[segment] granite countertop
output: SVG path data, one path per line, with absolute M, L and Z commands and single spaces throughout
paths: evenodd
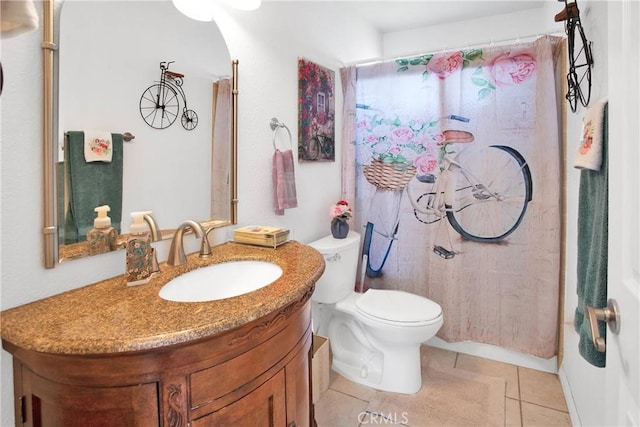
M 126 283 L 126 277 L 122 275 L 4 311 L 0 315 L 2 339 L 19 347 L 40 352 L 59 354 L 101 354 L 140 351 L 183 343 L 221 333 L 278 310 L 301 298 L 308 292 L 324 271 L 324 259 L 315 249 L 291 240 L 276 249 L 245 245 L 229 242 L 212 248 L 212 258 L 199 258 L 197 253 L 189 254 L 187 265 L 174 267 L 161 263 L 161 271 L 148 284 L 130 287 Z M 273 284 L 244 295 L 216 301 L 187 303 L 166 301 L 157 296 L 161 287 L 176 276 L 199 267 L 232 260 L 262 260 L 277 263 L 284 272 Z

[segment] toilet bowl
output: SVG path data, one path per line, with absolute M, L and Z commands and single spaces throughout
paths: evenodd
M 312 317 L 316 334 L 328 337 L 333 354 L 332 368 L 346 378 L 357 383 L 380 390 L 408 394 L 417 393 L 422 386 L 420 345 L 435 336 L 443 323 L 443 314 L 440 306 L 429 299 L 402 291 L 371 289 L 364 293 L 354 292 L 361 234 L 351 231 L 345 239 L 335 239 L 331 235 L 308 244 L 324 255 L 326 263 L 325 271 L 316 284 L 312 299 Z

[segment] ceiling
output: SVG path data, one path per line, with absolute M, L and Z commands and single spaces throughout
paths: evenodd
M 379 29 L 383 33 L 419 28 L 450 22 L 462 21 L 476 18 L 503 14 L 541 7 L 546 3 L 553 0 L 442 0 L 424 0 L 402 1 L 390 0 L 348 1 L 339 1 L 344 4 L 349 12 L 359 16 Z

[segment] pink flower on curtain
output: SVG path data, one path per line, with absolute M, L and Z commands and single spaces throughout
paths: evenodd
M 506 53 L 495 57 L 490 66 L 490 75 L 496 85 L 504 87 L 515 84 L 519 84 L 529 79 L 535 74 L 536 68 L 536 60 L 529 54 L 523 54 L 513 55 Z
M 436 75 L 440 79 L 444 79 L 456 71 L 462 68 L 464 59 L 462 52 L 458 51 L 454 52 L 436 54 L 430 59 L 426 67 L 428 71 Z
M 413 164 L 416 168 L 419 175 L 423 175 L 432 174 L 438 167 L 438 160 L 434 154 L 427 152 L 421 154 L 416 157 Z

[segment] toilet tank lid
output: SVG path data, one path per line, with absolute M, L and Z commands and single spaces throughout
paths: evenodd
M 340 252 L 349 248 L 359 245 L 361 235 L 355 231 L 350 231 L 345 239 L 337 239 L 330 235 L 307 244 L 323 254 L 334 253 Z

